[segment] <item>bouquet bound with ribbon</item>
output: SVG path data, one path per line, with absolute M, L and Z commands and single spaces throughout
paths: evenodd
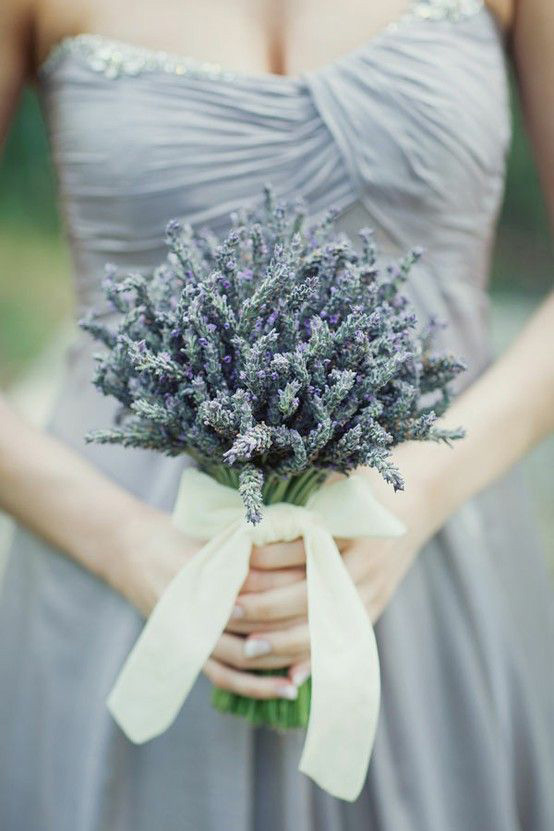
M 414 250 L 399 262 L 380 270 L 371 232 L 361 229 L 359 248 L 335 229 L 333 212 L 317 224 L 307 228 L 303 206 L 277 203 L 268 187 L 260 208 L 232 214 L 232 230 L 223 241 L 173 220 L 167 228 L 168 258 L 150 274 L 120 274 L 109 268 L 104 285 L 106 297 L 117 314 L 110 326 L 99 313 L 91 313 L 81 324 L 107 348 L 97 359 L 96 386 L 122 403 L 116 426 L 89 434 L 88 440 L 150 449 L 174 456 L 185 453 L 197 463 L 183 472 L 172 519 L 187 534 L 207 542 L 182 568 L 159 600 L 120 673 L 108 701 L 109 710 L 132 741 L 144 742 L 170 726 L 226 625 L 248 572 L 251 546 L 304 537 L 312 673 L 295 700 L 250 700 L 215 688 L 212 701 L 218 710 L 244 715 L 255 724 L 308 727 L 300 769 L 337 797 L 356 799 L 365 778 L 376 726 L 380 692 L 378 656 L 371 623 L 334 542 L 334 537 L 387 536 L 402 534 L 402 524 L 376 501 L 365 478 L 356 473 L 325 484 L 329 472 L 348 474 L 363 465 L 377 470 L 395 490 L 403 487 L 402 477 L 391 461 L 391 447 L 409 440 L 453 440 L 462 433 L 438 428 L 434 421 L 449 406 L 451 381 L 464 367 L 452 356 L 432 353 L 432 331 L 418 332 L 414 312 L 401 289 L 421 252 Z

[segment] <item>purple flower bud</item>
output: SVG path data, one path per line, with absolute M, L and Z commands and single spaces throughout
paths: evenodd
M 183 229 L 182 224 L 179 220 L 174 218 L 169 221 L 166 226 L 166 236 L 173 236 L 181 233 Z
M 231 363 L 232 359 L 231 355 L 227 354 L 223 357 L 223 361 L 227 364 Z

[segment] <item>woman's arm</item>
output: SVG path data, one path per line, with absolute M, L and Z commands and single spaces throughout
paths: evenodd
M 435 499 L 446 515 L 498 477 L 554 429 L 554 294 L 536 312 L 512 347 L 453 406 L 447 417 L 449 423 L 463 423 L 467 430 L 467 438 L 458 445 L 454 454 L 441 454 L 433 475 Z M 533 147 L 547 207 L 554 230 L 554 3 L 550 0 L 515 0 L 511 37 L 512 49 L 526 124 Z
M 112 568 L 117 560 L 113 550 L 118 529 L 130 523 L 137 509 L 136 501 L 59 443 L 29 426 L 12 412 L 7 403 L 0 396 L 0 507 L 51 543 L 79 561 L 92 572 L 113 583 L 118 583 Z M 0 9 L 0 142 L 4 139 L 23 84 L 31 76 L 33 19 L 31 5 L 27 0 L 3 0 Z

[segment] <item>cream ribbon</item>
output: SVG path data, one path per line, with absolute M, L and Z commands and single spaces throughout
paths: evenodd
M 311 647 L 312 694 L 309 723 L 299 769 L 334 796 L 351 801 L 358 797 L 366 776 L 377 723 L 380 693 L 379 661 L 373 629 L 359 595 L 332 537 L 396 537 L 405 531 L 400 522 L 376 501 L 366 480 L 356 474 L 321 488 L 311 496 L 305 508 L 282 503 L 266 507 L 260 525 L 248 525 L 239 493 L 191 467 L 183 473 L 173 515 L 174 524 L 189 536 L 209 541 L 177 574 L 158 601 L 125 663 L 108 698 L 108 709 L 130 740 L 140 744 L 164 732 L 173 722 L 229 619 L 234 603 L 248 572 L 252 544 L 259 545 L 303 537 L 306 553 L 308 612 Z

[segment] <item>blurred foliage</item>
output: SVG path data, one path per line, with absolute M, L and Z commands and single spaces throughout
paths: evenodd
M 42 347 L 61 320 L 67 316 L 71 303 L 71 292 L 67 252 L 61 240 L 60 222 L 55 202 L 55 181 L 49 158 L 48 142 L 36 93 L 26 90 L 8 138 L 0 168 L 0 384 L 12 378 Z M 506 192 L 492 274 L 492 290 L 512 290 L 535 294 L 541 293 L 552 284 L 552 264 L 551 239 L 539 183 L 522 123 L 522 116 L 514 93 L 514 135 L 509 161 Z
M 13 123 L 0 164 L 0 221 L 4 229 L 24 229 L 30 233 L 57 234 L 59 230 L 59 220 L 55 199 L 55 181 L 52 167 L 50 163 L 48 141 L 37 96 L 32 90 L 26 89 L 22 97 L 22 101 Z
M 511 84 L 513 139 L 508 162 L 505 197 L 501 215 L 491 281 L 491 289 L 520 291 L 537 295 L 552 287 L 553 275 L 552 237 L 542 191 L 524 125 L 522 112 L 519 103 L 515 83 Z

